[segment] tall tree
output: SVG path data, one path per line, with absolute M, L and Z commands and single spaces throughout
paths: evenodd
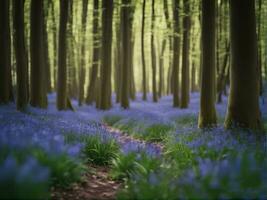
M 147 86 L 146 79 L 146 69 L 145 52 L 145 46 L 144 42 L 145 32 L 145 14 L 146 4 L 146 0 L 143 0 L 142 13 L 142 20 L 141 37 L 141 44 L 142 60 L 142 84 L 143 94 L 142 98 L 143 100 L 147 100 L 147 89 L 146 84 Z
M 94 0 L 94 2 L 93 9 L 94 7 L 93 14 L 93 43 L 92 62 L 92 70 L 89 83 L 87 94 L 86 103 L 88 104 L 92 104 L 96 97 L 96 85 L 98 73 L 99 63 L 99 38 L 98 34 L 99 30 L 98 20 L 99 16 L 99 0 Z
M 215 88 L 215 73 L 216 69 L 215 58 L 215 39 L 216 35 L 215 30 L 216 5 L 214 0 L 202 0 L 202 21 L 201 25 L 202 33 L 201 35 L 202 39 L 202 59 L 201 88 L 200 107 L 200 111 L 198 123 L 200 128 L 203 128 L 215 125 L 217 120 L 216 118 L 215 101 L 215 94 L 214 96 Z
M 32 0 L 31 3 L 31 28 L 30 32 L 31 52 L 31 85 L 30 100 L 30 104 L 34 107 L 46 108 L 47 106 L 47 102 L 46 89 L 47 85 L 45 83 L 46 78 L 45 77 L 44 58 L 43 27 L 43 0 Z
M 16 100 L 17 109 L 23 111 L 26 107 L 28 103 L 28 85 L 27 72 L 28 70 L 25 46 L 24 23 L 24 0 L 13 0 L 13 24 L 14 36 L 13 34 L 14 42 L 14 47 L 16 60 L 16 64 L 17 92 L 17 102 Z
M 68 17 L 68 8 L 69 0 L 60 0 L 60 23 L 59 27 L 58 44 L 58 58 L 57 83 L 57 106 L 58 110 L 65 110 L 68 108 L 67 101 L 67 77 L 66 56 L 66 51 L 67 47 L 66 38 L 66 33 Z
M 50 5 L 51 5 L 49 1 L 44 1 L 43 12 L 42 22 L 43 38 L 43 59 L 44 59 L 43 63 L 44 67 L 45 85 L 45 92 L 50 93 L 52 92 L 51 77 L 50 61 L 48 39 L 48 33 L 47 29 L 48 23 L 48 13 Z
M 191 24 L 190 11 L 190 1 L 188 0 L 183 0 L 184 11 L 183 24 L 183 44 L 182 63 L 182 71 L 181 98 L 181 108 L 187 108 L 189 103 L 190 94 L 189 85 L 189 67 L 190 47 L 190 28 Z
M 100 79 L 101 77 L 100 96 L 100 109 L 106 110 L 110 108 L 111 106 L 111 67 L 112 63 L 111 61 L 112 51 L 111 53 L 112 45 L 112 28 L 113 6 L 113 0 L 103 0 L 102 3 L 102 47 L 106 48 L 102 48 L 101 63 L 101 74 Z
M 129 108 L 129 100 L 130 80 L 130 57 L 131 55 L 129 51 L 130 51 L 131 46 L 130 41 L 131 43 L 131 38 L 128 36 L 131 36 L 130 32 L 131 14 L 131 7 L 130 9 L 131 4 L 131 0 L 122 0 L 121 14 L 122 32 L 121 39 L 122 37 L 122 50 L 123 48 L 122 55 L 122 67 L 121 96 L 121 106 L 125 109 Z
M 11 99 L 11 95 L 12 91 L 11 90 L 12 86 L 11 71 L 11 47 L 10 43 L 11 41 L 10 37 L 9 12 L 9 0 L 3 0 L 1 1 L 0 2 L 0 104 L 4 104 L 8 103 Z
M 157 66 L 156 59 L 156 54 L 154 40 L 154 32 L 155 14 L 155 0 L 152 0 L 152 8 L 151 21 L 152 19 L 151 26 L 151 53 L 152 71 L 152 86 L 153 98 L 153 102 L 157 102 L 158 100 L 157 90 L 156 73 Z
M 81 53 L 81 58 L 79 74 L 79 105 L 83 105 L 82 104 L 84 100 L 84 92 L 85 74 L 85 50 L 86 32 L 86 26 L 87 18 L 88 4 L 88 0 L 83 0 L 82 19 L 82 36 Z
M 174 28 L 173 26 L 174 31 L 173 42 L 173 60 L 172 75 L 173 81 L 172 79 L 173 95 L 173 106 L 175 107 L 179 107 L 180 102 L 179 95 L 179 72 L 180 54 L 180 38 L 179 33 L 180 33 L 179 14 L 179 0 L 175 0 L 173 6 L 173 12 Z
M 227 115 L 225 123 L 226 128 L 237 126 L 254 129 L 261 129 L 261 121 L 259 105 L 259 70 L 257 64 L 257 42 L 256 27 L 255 4 L 255 0 L 236 0 L 234 1 L 230 1 L 230 23 L 231 55 L 232 53 L 230 80 L 230 91 Z

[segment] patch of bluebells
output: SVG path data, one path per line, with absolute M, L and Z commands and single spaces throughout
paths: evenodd
M 1 198 L 6 199 L 4 198 L 11 199 L 24 199 L 49 198 L 49 183 L 50 173 L 49 169 L 40 165 L 37 160 L 33 157 L 28 157 L 24 162 L 20 163 L 12 155 L 8 155 L 4 161 L 0 165 L 0 190 Z
M 255 199 L 253 198 L 263 199 L 267 198 L 267 176 L 266 172 L 267 168 L 267 161 L 265 156 L 259 158 L 259 156 L 254 153 L 243 152 L 238 154 L 236 157 L 219 161 L 213 161 L 209 159 L 203 159 L 199 160 L 199 164 L 197 170 L 189 170 L 177 181 L 177 185 L 179 185 L 179 198 L 210 198 L 221 199 L 236 198 Z
M 136 154 L 145 153 L 147 156 L 152 157 L 159 157 L 161 154 L 161 149 L 158 147 L 152 144 L 146 143 L 141 143 L 133 141 L 131 141 L 124 144 L 121 144 L 121 147 L 122 153 L 126 155 L 132 153 L 138 153 Z

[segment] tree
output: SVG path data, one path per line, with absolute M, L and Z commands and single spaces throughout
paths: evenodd
M 255 0 L 236 0 L 234 1 L 230 1 L 230 26 L 231 52 L 232 58 L 230 70 L 231 70 L 230 77 L 230 90 L 228 108 L 225 123 L 226 128 L 230 128 L 236 126 L 254 129 L 261 129 L 261 121 L 259 105 L 259 71 L 257 63 L 257 41 L 256 28 L 255 5 Z
M 105 110 L 109 109 L 111 106 L 111 58 L 112 52 L 111 54 L 112 44 L 112 28 L 113 6 L 113 0 L 103 0 L 102 3 L 102 47 L 106 48 L 102 48 L 101 63 L 101 77 L 100 75 L 101 80 L 100 93 L 100 109 Z
M 147 99 L 147 89 L 146 84 L 147 86 L 146 79 L 146 69 L 145 52 L 144 37 L 145 33 L 144 35 L 145 29 L 145 12 L 146 4 L 146 0 L 143 0 L 142 13 L 142 20 L 141 37 L 141 44 L 142 60 L 142 80 L 143 96 L 142 98 L 145 102 Z
M 174 25 L 173 47 L 173 60 L 172 75 L 173 81 L 172 79 L 173 95 L 173 106 L 175 107 L 179 107 L 180 102 L 179 95 L 179 72 L 180 54 L 180 39 L 179 32 L 180 34 L 179 21 L 179 0 L 175 0 L 173 6 L 173 13 Z
M 131 7 L 130 9 L 131 4 L 131 0 L 122 0 L 121 16 L 121 20 L 122 26 L 121 24 L 122 29 L 122 33 L 121 37 L 122 41 L 122 50 L 123 48 L 122 55 L 122 71 L 121 92 L 121 106 L 125 109 L 129 108 L 129 103 L 130 79 L 130 58 L 131 54 L 130 50 L 131 46 L 131 38 L 128 36 L 131 36 L 130 32 L 131 16 Z
M 13 25 L 14 33 L 13 37 L 14 39 L 14 46 L 16 61 L 16 67 L 17 97 L 16 103 L 17 109 L 23 111 L 26 107 L 28 103 L 28 86 L 27 88 L 28 83 L 27 74 L 28 70 L 26 54 L 25 48 L 25 44 L 24 37 L 25 39 L 24 30 L 24 0 L 13 0 Z
M 81 35 L 82 39 L 81 50 L 81 58 L 79 74 L 79 105 L 81 106 L 83 102 L 84 98 L 84 92 L 85 74 L 85 50 L 86 32 L 86 26 L 87 16 L 88 4 L 88 0 L 83 0 L 82 17 L 82 23 L 81 21 L 82 27 L 82 31 Z
M 91 104 L 92 104 L 96 97 L 96 85 L 98 73 L 99 63 L 99 38 L 98 34 L 99 28 L 98 22 L 99 14 L 98 7 L 99 9 L 99 0 L 94 0 L 93 21 L 93 43 L 92 62 L 92 70 L 90 78 L 89 85 L 87 93 L 86 103 L 90 105 Z
M 151 53 L 152 71 L 152 84 L 153 98 L 153 102 L 157 102 L 158 100 L 157 91 L 156 74 L 157 65 L 156 62 L 156 56 L 154 40 L 154 32 L 155 14 L 155 0 L 152 0 L 152 9 L 151 20 L 152 18 L 151 27 Z
M 1 1 L 0 2 L 0 104 L 5 104 L 9 102 L 10 102 L 12 93 L 11 87 L 12 89 L 11 68 L 11 52 L 10 45 L 11 39 L 10 39 L 9 10 L 9 0 L 3 0 Z
M 67 0 L 60 0 L 60 23 L 59 27 L 58 44 L 58 63 L 57 84 L 58 82 L 57 89 L 57 106 L 58 110 L 65 110 L 68 108 L 67 101 L 67 77 L 66 56 L 66 51 L 67 47 L 66 40 L 66 33 L 68 17 L 68 5 L 69 1 Z
M 200 107 L 200 111 L 198 123 L 199 127 L 202 128 L 213 126 L 216 124 L 217 118 L 216 120 L 215 99 L 215 70 L 216 72 L 215 65 L 215 23 L 215 0 L 202 0 L 202 21 L 201 25 L 202 33 L 202 59 L 201 88 Z
M 181 108 L 187 108 L 188 106 L 190 96 L 189 83 L 190 79 L 189 74 L 189 67 L 190 47 L 190 37 L 189 39 L 190 33 L 191 20 L 190 17 L 190 1 L 188 0 L 184 0 L 183 2 L 184 10 L 183 27 L 183 44 L 182 63 L 182 71 L 181 98 Z
M 47 106 L 46 86 L 47 87 L 45 80 L 44 56 L 43 31 L 43 1 L 41 0 L 32 0 L 31 3 L 31 25 L 30 34 L 31 56 L 31 76 L 30 82 L 31 80 L 30 104 L 34 107 L 46 108 Z

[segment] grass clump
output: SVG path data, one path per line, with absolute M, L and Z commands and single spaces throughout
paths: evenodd
M 135 174 L 141 174 L 146 175 L 151 172 L 157 169 L 160 165 L 160 160 L 154 157 L 149 156 L 143 152 L 139 153 L 133 152 L 126 154 L 119 154 L 117 158 L 113 160 L 112 165 L 111 177 L 118 180 L 125 180 L 129 178 Z
M 87 137 L 85 141 L 85 145 L 83 151 L 85 157 L 88 162 L 93 164 L 102 166 L 109 165 L 110 165 L 112 160 L 117 157 L 119 150 L 119 146 L 114 139 L 109 139 L 105 141 L 101 140 L 101 138 L 96 136 L 90 136 L 92 137 Z
M 167 134 L 174 128 L 170 125 L 166 124 L 153 124 L 145 129 L 143 134 L 139 136 L 143 139 L 150 142 L 160 142 L 164 140 L 168 135 Z

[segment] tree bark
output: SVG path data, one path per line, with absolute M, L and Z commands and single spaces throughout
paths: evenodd
M 180 54 L 180 38 L 179 33 L 180 33 L 179 14 L 179 0 L 175 0 L 174 3 L 173 12 L 174 26 L 173 53 L 173 60 L 172 75 L 173 81 L 172 79 L 173 95 L 173 106 L 175 107 L 179 107 L 180 103 L 179 92 L 179 72 Z
M 93 62 L 92 67 L 92 71 L 89 84 L 86 102 L 89 106 L 91 104 L 95 101 L 96 95 L 96 83 L 98 74 L 99 62 L 99 39 L 98 35 L 99 27 L 98 23 L 99 13 L 99 0 L 94 0 L 93 22 L 93 51 L 92 60 Z
M 147 89 L 146 84 L 147 86 L 146 79 L 146 69 L 145 52 L 145 44 L 144 39 L 145 33 L 144 35 L 145 31 L 145 14 L 146 4 L 146 0 L 143 0 L 142 13 L 142 21 L 141 38 L 141 44 L 142 60 L 142 82 L 143 94 L 142 98 L 145 102 L 147 99 Z
M 101 70 L 101 75 L 100 77 L 101 81 L 100 100 L 100 109 L 105 110 L 111 108 L 111 65 L 112 65 L 111 61 L 112 51 L 111 53 L 112 45 L 112 28 L 113 6 L 113 0 L 103 0 L 102 3 L 102 48 L 103 46 L 102 51 L 101 59 L 102 57 Z
M 152 86 L 153 98 L 153 102 L 157 102 L 158 100 L 156 80 L 156 71 L 157 67 L 156 60 L 156 56 L 154 40 L 154 32 L 155 14 L 155 0 L 152 0 L 152 8 L 151 21 L 152 19 L 151 26 L 151 53 L 152 71 Z
M 17 98 L 16 105 L 17 109 L 21 111 L 25 110 L 26 107 L 28 103 L 28 89 L 27 84 L 28 86 L 27 80 L 28 82 L 27 75 L 27 68 L 28 68 L 25 48 L 25 44 L 24 37 L 25 39 L 24 30 L 24 0 L 13 0 L 13 11 L 14 17 L 13 15 L 14 36 L 13 34 L 14 40 L 14 47 L 16 59 L 16 73 L 17 81 Z
M 43 0 L 31 0 L 31 20 L 30 39 L 31 45 L 30 43 L 31 51 L 31 77 L 30 81 L 31 83 L 30 102 L 31 106 L 36 107 L 45 108 L 47 107 L 46 84 L 45 72 L 44 55 L 44 41 L 43 37 L 44 29 L 43 25 L 44 21 L 43 16 L 44 18 L 43 11 Z
M 181 108 L 187 108 L 189 103 L 190 95 L 189 85 L 190 81 L 189 72 L 189 67 L 190 47 L 190 28 L 191 24 L 190 11 L 190 4 L 189 0 L 184 0 L 183 3 L 184 9 L 184 13 L 185 15 L 183 19 L 183 44 L 182 63 L 182 72 L 181 99 Z
M 9 22 L 10 24 L 9 11 L 9 0 L 4 0 L 0 1 L 0 104 L 6 104 L 11 101 L 12 92 L 11 90 L 12 86 L 11 71 L 11 46 L 10 41 L 11 43 L 10 31 L 10 27 Z
M 215 45 L 216 47 L 215 40 L 216 36 L 215 29 L 215 18 L 216 20 L 215 8 L 216 8 L 214 0 L 202 0 L 202 21 L 201 25 L 202 31 L 202 70 L 201 87 L 200 108 L 200 112 L 199 117 L 198 124 L 200 128 L 210 127 L 216 125 L 217 121 L 216 117 L 215 102 L 215 75 L 216 71 L 215 50 Z
M 256 27 L 255 4 L 255 0 L 236 0 L 234 1 L 230 1 L 230 25 L 231 29 L 230 33 L 231 45 L 231 53 L 232 57 L 230 79 L 230 91 L 227 115 L 225 122 L 226 128 L 231 128 L 236 126 L 253 129 L 262 129 L 259 105 L 259 70 L 257 66 L 257 42 Z
M 57 106 L 58 110 L 65 110 L 68 108 L 67 103 L 67 77 L 66 56 L 67 47 L 66 40 L 66 33 L 68 17 L 68 5 L 69 1 L 67 0 L 60 0 L 60 23 L 59 27 L 58 44 L 58 59 L 57 84 L 58 82 L 57 89 Z

